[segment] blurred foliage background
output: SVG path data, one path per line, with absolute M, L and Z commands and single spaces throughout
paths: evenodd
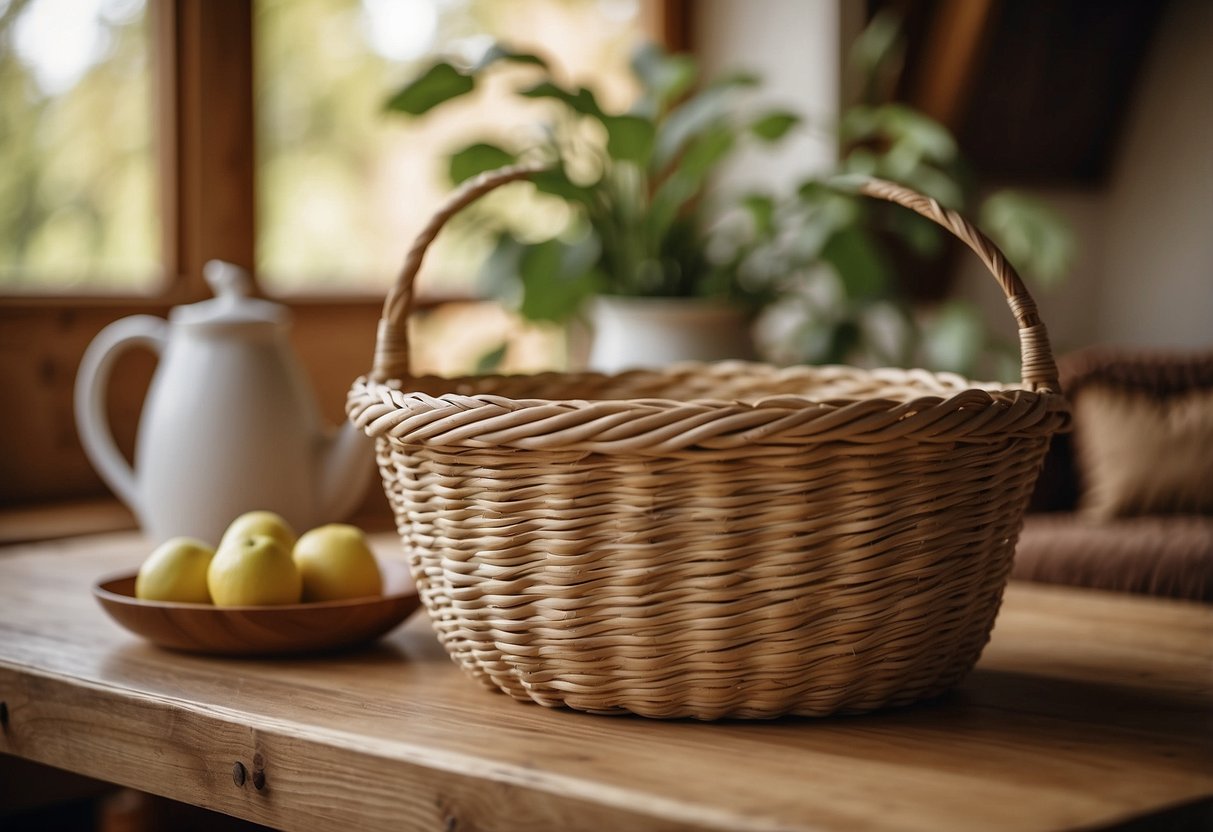
M 396 274 L 408 244 L 449 190 L 445 152 L 474 135 L 503 137 L 531 130 L 545 108 L 544 102 L 521 102 L 509 94 L 508 78 L 497 79 L 452 107 L 452 118 L 441 124 L 409 124 L 383 115 L 386 93 L 440 54 L 474 59 L 500 37 L 542 51 L 563 79 L 592 83 L 617 105 L 633 96 L 627 70 L 628 55 L 643 36 L 638 2 L 551 0 L 398 2 L 394 0 L 258 0 L 255 7 L 259 211 L 258 266 L 263 283 L 273 291 L 381 291 Z M 472 289 L 477 270 L 493 241 L 482 223 L 458 221 L 436 241 L 422 280 L 446 289 Z M 511 189 L 487 201 L 487 210 L 512 217 L 511 224 L 524 236 L 542 235 L 565 220 L 561 202 L 523 189 Z
M 8 291 L 128 291 L 153 289 L 162 275 L 153 143 L 151 55 L 147 13 L 144 0 L 9 0 L 0 3 L 0 289 Z
M 254 0 L 258 194 L 257 265 L 261 284 L 271 292 L 379 294 L 393 277 L 412 238 L 448 190 L 443 152 L 471 134 L 507 136 L 530 128 L 543 104 L 527 107 L 509 97 L 506 77 L 476 93 L 443 125 L 408 125 L 382 116 L 386 92 L 438 53 L 474 55 L 501 37 L 541 49 L 566 82 L 593 82 L 611 106 L 621 106 L 635 94 L 627 71 L 628 56 L 645 35 L 639 0 L 341 0 Z M 147 0 L 0 0 L 0 289 L 12 292 L 152 291 L 162 275 L 154 128 L 154 54 Z M 456 223 L 434 249 L 425 279 L 448 289 L 469 289 L 492 239 L 471 222 Z M 491 200 L 488 208 L 513 217 L 520 234 L 535 235 L 563 222 L 561 203 L 518 190 Z

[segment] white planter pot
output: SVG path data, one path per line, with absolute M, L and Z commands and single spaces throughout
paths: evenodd
M 588 365 L 590 369 L 610 373 L 639 368 L 656 368 L 684 360 L 714 361 L 728 359 L 751 359 L 754 354 L 749 328 L 750 320 L 745 311 L 721 302 L 682 298 L 603 297 L 592 299 L 588 309 L 589 320 L 593 333 Z

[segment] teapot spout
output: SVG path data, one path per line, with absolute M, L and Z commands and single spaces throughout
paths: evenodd
M 325 522 L 335 522 L 343 519 L 356 509 L 363 498 L 374 462 L 373 441 L 351 423 L 346 423 L 334 436 L 326 439 L 321 450 L 318 503 L 319 513 Z

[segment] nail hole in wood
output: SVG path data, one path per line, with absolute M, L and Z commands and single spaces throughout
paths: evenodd
M 246 770 L 244 765 L 241 762 L 237 761 L 233 764 L 232 773 L 233 781 L 237 787 L 241 787 L 244 785 L 246 778 Z
M 264 759 L 260 753 L 256 753 L 253 758 L 253 765 L 252 780 L 254 788 L 260 791 L 264 788 L 265 784 Z

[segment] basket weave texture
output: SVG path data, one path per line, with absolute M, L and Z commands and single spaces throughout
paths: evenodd
M 531 173 L 515 167 L 474 181 L 457 194 L 421 236 L 384 310 L 373 373 L 356 381 L 347 400 L 350 418 L 376 440 L 380 472 L 423 601 L 445 650 L 473 677 L 518 699 L 600 713 L 630 712 L 652 717 L 749 718 L 865 711 L 931 697 L 955 685 L 978 659 L 997 613 L 1027 501 L 1051 435 L 1069 424 L 1046 336 L 1026 290 L 994 247 L 962 219 L 912 192 L 879 181 L 863 186 L 866 194 L 906 204 L 955 231 L 992 267 L 1020 323 L 1024 363 L 1023 385 L 978 385 L 951 374 L 832 367 L 780 369 L 755 363 L 683 364 L 665 370 L 442 379 L 408 377 L 406 317 L 423 251 L 449 216 L 488 189 Z

